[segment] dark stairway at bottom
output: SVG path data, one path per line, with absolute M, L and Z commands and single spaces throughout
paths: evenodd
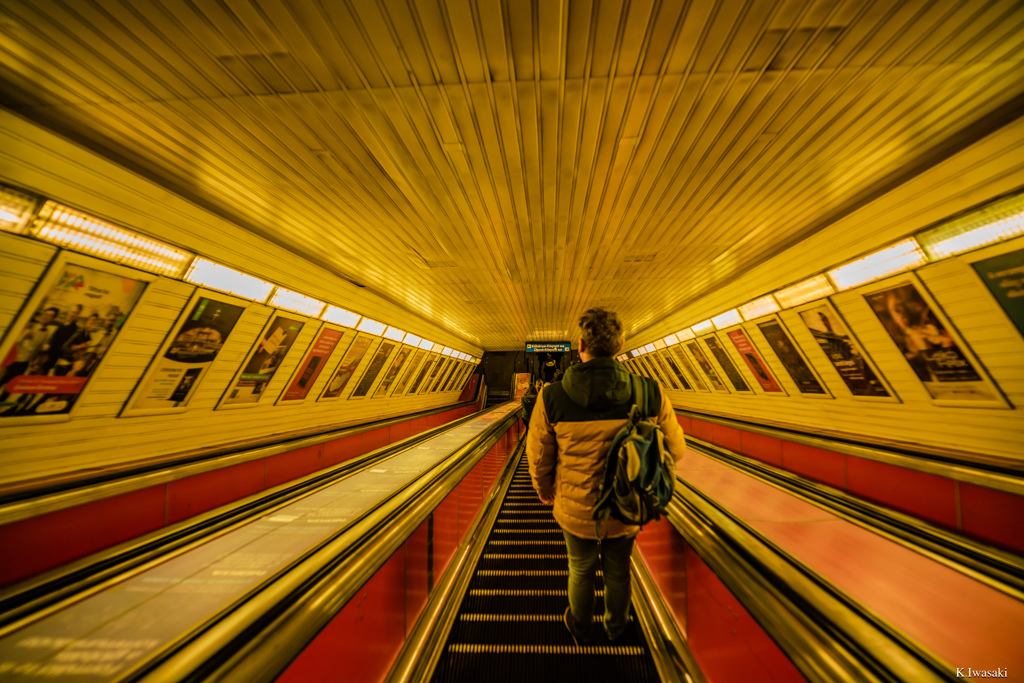
M 476 570 L 432 679 L 436 683 L 475 681 L 529 683 L 588 681 L 656 681 L 660 679 L 634 616 L 625 634 L 613 643 L 608 642 L 600 623 L 603 616 L 602 576 L 598 571 L 594 639 L 588 644 L 577 646 L 563 623 L 563 613 L 568 605 L 567 588 L 568 572 L 564 538 L 551 513 L 551 507 L 540 503 L 529 480 L 526 458 L 522 457 Z

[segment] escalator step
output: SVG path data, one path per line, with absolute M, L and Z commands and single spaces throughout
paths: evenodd
M 467 644 L 454 647 L 439 663 L 433 680 L 439 683 L 474 681 L 486 681 L 496 683 L 520 683 L 527 680 L 533 683 L 580 681 L 659 681 L 653 661 L 642 647 L 618 648 L 607 646 L 508 645 L 499 647 L 474 646 Z

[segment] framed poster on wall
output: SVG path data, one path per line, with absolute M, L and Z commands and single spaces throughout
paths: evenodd
M 698 392 L 708 392 L 710 391 L 684 350 L 682 343 L 671 346 L 668 350 L 671 354 L 678 362 L 680 366 L 685 369 L 693 383 L 694 389 Z
M 953 328 L 915 275 L 907 274 L 865 287 L 858 290 L 936 404 L 984 406 L 1010 408 L 1008 403 L 993 382 L 984 372 L 977 360 Z
M 665 369 L 667 374 L 671 377 L 674 377 L 679 386 L 686 391 L 693 391 L 692 387 L 682 371 L 667 348 L 655 352 L 656 356 Z
M 694 359 L 708 380 L 710 385 L 716 392 L 723 393 L 729 393 L 729 389 L 721 379 L 717 371 L 698 344 L 696 339 L 685 342 L 686 349 L 690 351 Z
M 111 347 L 146 288 L 157 276 L 82 255 L 61 250 L 8 330 L 0 347 L 0 425 L 65 420 L 75 406 L 96 370 L 107 356 Z
M 765 362 L 747 335 L 746 331 L 741 326 L 725 332 L 764 392 L 768 395 L 784 396 L 788 395 L 780 383 L 776 380 Z
M 993 248 L 983 250 L 974 257 L 982 256 L 980 260 L 973 261 L 971 265 L 1017 329 L 1020 334 L 1024 335 L 1024 247 L 1007 252 L 1008 245 L 999 245 Z M 1015 240 L 1012 244 L 1020 245 L 1024 240 Z
M 304 327 L 308 319 L 294 314 L 275 311 L 258 340 L 249 353 L 248 357 L 216 408 L 247 407 L 256 406 Z
M 276 404 L 295 403 L 305 400 L 334 351 L 345 335 L 346 331 L 328 324 L 323 324 L 311 343 L 304 359 L 297 367 L 284 391 L 278 400 Z
M 363 375 L 350 395 L 348 399 L 356 399 L 364 397 L 368 394 L 374 383 L 381 372 L 390 356 L 397 346 L 401 346 L 396 342 L 387 340 L 383 340 L 373 355 Z
M 414 381 L 408 390 L 408 394 L 413 395 L 419 391 L 428 373 L 438 357 L 438 354 L 433 353 L 426 358 L 418 372 Z
M 719 365 L 737 393 L 753 393 L 729 356 L 725 348 L 717 337 L 713 333 L 701 338 Z
M 796 385 L 801 395 L 810 397 L 833 398 L 813 371 L 809 363 L 792 340 L 777 316 L 773 316 L 762 322 L 757 323 L 758 328 Z
M 821 300 L 796 309 L 801 318 L 827 359 L 835 369 L 854 397 L 898 401 L 895 393 L 884 381 L 829 300 Z
M 318 399 L 318 401 L 339 399 L 363 359 L 376 341 L 381 338 L 365 333 L 358 333 L 344 353 L 337 368 Z
M 121 412 L 122 417 L 180 412 L 184 411 L 247 307 L 248 302 L 231 296 L 200 289 L 194 293 L 138 385 Z
M 377 398 L 386 396 L 395 380 L 413 353 L 414 347 L 407 345 L 402 345 L 396 355 L 380 383 L 374 392 L 372 398 Z
M 411 361 L 409 361 L 407 369 L 397 382 L 391 394 L 394 397 L 402 396 L 415 376 L 421 362 L 428 352 L 422 349 L 414 349 Z

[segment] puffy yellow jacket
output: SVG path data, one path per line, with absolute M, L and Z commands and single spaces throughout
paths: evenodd
M 561 381 L 546 386 L 538 398 L 527 433 L 527 455 L 532 482 L 537 493 L 543 497 L 554 495 L 554 517 L 563 529 L 581 538 L 597 538 L 592 512 L 603 480 L 608 449 L 616 433 L 625 423 L 633 403 L 628 370 L 613 358 L 595 358 L 590 361 L 571 366 Z M 657 416 L 651 416 L 663 429 L 667 446 L 677 462 L 682 459 L 685 449 L 685 438 L 669 400 L 659 386 L 656 404 L 661 406 Z M 640 527 L 628 525 L 609 517 L 604 537 L 618 537 L 637 533 Z

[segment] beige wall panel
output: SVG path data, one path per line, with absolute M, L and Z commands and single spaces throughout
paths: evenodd
M 11 323 L 15 319 L 40 278 L 44 275 L 51 260 L 58 250 L 54 247 L 19 236 L 0 232 L 0 340 L 4 337 Z

